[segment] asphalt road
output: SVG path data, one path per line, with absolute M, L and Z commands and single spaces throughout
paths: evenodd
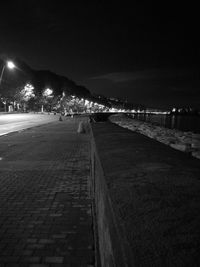
M 19 131 L 36 126 L 37 126 L 59 120 L 59 116 L 50 114 L 51 115 L 45 114 L 32 114 L 26 113 L 24 114 L 4 114 L 0 115 L 0 136 L 3 135 L 5 135 L 12 132 Z

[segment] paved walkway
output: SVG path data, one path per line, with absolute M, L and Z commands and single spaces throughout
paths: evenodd
M 64 121 L 58 121 L 45 125 L 25 130 L 19 133 L 12 133 L 6 136 L 0 136 L 0 267 L 9 266 L 51 267 L 55 266 L 90 267 L 94 266 L 95 259 L 94 254 L 93 222 L 92 217 L 92 202 L 90 194 L 90 157 L 89 134 L 77 134 L 79 118 L 64 118 Z
M 122 237 L 128 242 L 133 258 L 133 264 L 129 266 L 144 267 L 200 267 L 200 160 L 192 157 L 149 138 L 107 122 L 92 124 L 93 131 L 99 155 L 104 171 L 106 183 L 108 188 L 112 204 L 118 224 L 123 228 Z

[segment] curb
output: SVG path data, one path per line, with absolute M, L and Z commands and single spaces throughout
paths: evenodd
M 92 129 L 90 124 L 91 134 L 91 180 L 94 199 L 94 213 L 96 224 L 96 232 L 99 252 L 100 262 L 100 266 L 105 267 L 122 267 L 134 266 L 133 261 L 129 247 L 128 243 L 123 233 L 124 231 L 118 219 L 117 212 L 114 207 L 110 197 L 109 193 L 105 179 L 105 175 L 98 153 Z

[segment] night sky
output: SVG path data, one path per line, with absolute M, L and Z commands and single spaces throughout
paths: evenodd
M 153 4 L 149 1 L 58 1 L 40 1 L 26 0 L 10 1 L 1 1 L 0 32 L 0 57 L 19 57 L 27 63 L 31 68 L 51 71 L 65 76 L 79 84 L 88 88 L 92 93 L 115 97 L 119 97 L 123 100 L 152 107 L 168 108 L 174 106 L 191 106 L 200 107 L 200 87 L 199 68 L 200 64 L 199 23 L 198 6 L 191 2 L 162 1 Z

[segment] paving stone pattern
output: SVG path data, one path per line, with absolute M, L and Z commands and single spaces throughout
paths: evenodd
M 68 118 L 63 120 L 26 130 L 19 133 L 15 133 L 0 137 L 0 267 L 7 266 L 53 267 L 54 266 L 85 266 L 90 267 L 94 266 L 94 247 L 91 202 L 89 182 L 90 170 L 90 157 L 89 134 L 77 134 L 78 123 L 82 120 L 77 118 L 74 119 Z

